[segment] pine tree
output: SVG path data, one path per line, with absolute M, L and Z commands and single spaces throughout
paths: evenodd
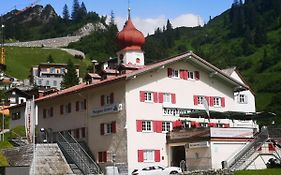
M 79 15 L 82 20 L 85 16 L 86 18 L 87 12 L 87 10 L 85 5 L 84 2 L 82 2 L 80 7 L 80 11 L 79 9 L 80 13 Z
M 173 29 L 172 24 L 171 25 L 169 18 L 167 21 L 166 30 L 169 31 Z
M 69 59 L 66 67 L 67 71 L 64 76 L 62 83 L 62 85 L 61 85 L 63 89 L 71 87 L 75 85 L 79 84 L 79 79 L 77 75 L 76 68 L 72 61 Z
M 73 7 L 71 16 L 72 20 L 76 21 L 80 19 L 79 15 L 80 11 L 79 13 L 80 9 L 80 5 L 78 0 L 73 0 Z
M 68 21 L 70 17 L 69 13 L 68 6 L 65 4 L 63 8 L 63 19 L 64 21 Z
M 47 62 L 50 63 L 54 63 L 54 60 L 51 54 L 50 54 L 47 59 Z

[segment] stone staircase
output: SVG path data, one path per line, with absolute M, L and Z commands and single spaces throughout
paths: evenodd
M 35 156 L 32 162 L 30 170 L 30 174 L 36 174 L 40 175 L 45 174 L 73 174 L 73 173 L 65 158 L 57 144 L 36 144 L 35 155 Z

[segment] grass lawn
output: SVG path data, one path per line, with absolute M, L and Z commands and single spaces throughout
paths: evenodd
M 0 166 L 8 166 L 8 162 L 4 155 L 3 155 L 1 151 L 0 152 Z M 0 151 L 2 149 L 14 147 L 7 141 L 4 141 L 3 143 L 1 140 L 0 145 Z
M 51 55 L 54 60 L 55 63 L 66 63 L 70 59 L 76 64 L 80 64 L 80 70 L 82 75 L 84 75 L 87 65 L 91 64 L 90 60 L 88 59 L 80 60 L 69 54 L 67 52 L 56 49 L 34 48 L 30 48 L 10 47 L 6 47 L 6 63 L 7 67 L 6 72 L 7 74 L 17 78 L 20 79 L 27 79 L 32 65 L 36 65 L 40 63 L 46 63 L 47 61 L 48 56 Z
M 233 175 L 281 175 L 281 168 L 277 169 L 272 168 L 272 169 L 256 170 L 244 170 L 235 172 L 235 174 Z

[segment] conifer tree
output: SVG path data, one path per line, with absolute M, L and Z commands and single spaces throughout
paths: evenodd
M 72 61 L 69 59 L 66 67 L 67 71 L 65 74 L 61 85 L 63 89 L 71 87 L 75 85 L 79 84 L 79 79 L 77 75 L 76 68 Z
M 69 13 L 68 6 L 65 4 L 63 8 L 63 19 L 64 21 L 68 21 L 70 17 Z
M 79 12 L 80 11 L 79 17 L 82 19 L 87 15 L 87 10 L 85 5 L 84 2 L 82 2 L 80 8 Z
M 79 15 L 80 11 L 79 13 L 80 9 L 80 5 L 78 0 L 73 0 L 73 5 L 72 12 L 71 16 L 72 20 L 76 21 L 79 20 Z

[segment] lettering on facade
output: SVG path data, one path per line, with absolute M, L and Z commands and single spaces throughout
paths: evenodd
M 200 142 L 190 143 L 188 144 L 188 148 L 192 149 L 193 148 L 202 148 L 209 147 L 209 142 L 207 141 L 203 141 L 205 142 Z
M 215 137 L 230 138 L 252 138 L 253 136 L 253 129 L 251 128 L 210 128 L 211 130 L 211 137 Z
M 113 105 L 109 105 L 102 107 L 93 109 L 92 114 L 92 116 L 95 116 L 104 114 L 117 112 L 121 111 L 123 107 L 122 106 L 124 105 L 120 104 L 111 104 Z

